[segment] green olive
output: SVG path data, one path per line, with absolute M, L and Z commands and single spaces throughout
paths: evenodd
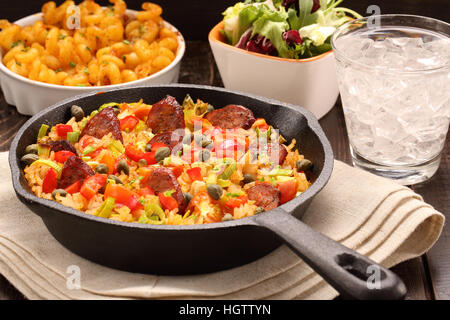
M 75 119 L 77 122 L 81 121 L 84 117 L 85 116 L 84 112 L 82 108 L 76 105 L 73 105 L 71 108 L 71 113 L 72 117 L 75 117 Z
M 27 154 L 38 154 L 37 144 L 31 144 L 26 147 L 25 152 Z
M 107 174 L 108 172 L 108 168 L 106 164 L 100 163 L 102 164 L 97 165 L 95 169 L 96 172 L 100 174 Z
M 67 195 L 67 191 L 63 189 L 57 189 L 52 192 L 52 198 L 56 200 L 56 195 L 58 194 L 62 197 L 66 197 Z
M 193 196 L 193 195 L 187 192 L 184 192 L 183 194 L 186 204 L 190 204 L 188 203 L 192 200 Z
M 126 160 L 121 159 L 123 160 L 120 160 L 117 167 L 117 171 L 120 173 L 125 173 L 123 174 L 129 175 L 129 167 L 126 161 Z
M 139 167 L 142 167 L 147 166 L 147 161 L 144 159 L 140 159 L 138 163 Z
M 219 200 L 221 197 L 223 193 L 223 188 L 216 184 L 209 184 L 207 187 L 207 191 L 210 196 L 215 200 Z
M 246 184 L 253 182 L 256 180 L 253 176 L 254 175 L 248 174 L 244 174 L 244 176 L 243 183 Z
M 307 159 L 302 159 L 304 160 L 298 160 L 296 163 L 297 171 L 305 171 L 309 170 L 313 167 L 313 163 L 311 161 Z
M 123 181 L 122 183 L 121 179 L 114 175 L 109 175 L 108 178 L 109 180 L 113 180 L 116 184 L 123 184 Z
M 199 151 L 199 161 L 203 162 L 207 162 L 210 159 L 211 155 L 210 151 L 206 149 L 202 149 L 204 150 Z
M 258 214 L 266 211 L 265 208 L 261 207 L 257 207 L 255 210 L 254 214 Z
M 29 153 L 31 154 L 27 154 L 22 157 L 21 160 L 23 162 L 27 165 L 29 165 L 31 164 L 35 161 L 39 159 L 38 155 Z
M 233 215 L 232 215 L 229 213 L 228 213 L 224 215 L 222 219 L 222 222 L 229 221 L 230 221 L 234 220 Z
M 167 157 L 170 156 L 170 149 L 167 147 L 162 147 L 158 149 L 155 154 L 155 161 L 158 163 L 163 160 Z
M 146 153 L 147 152 L 151 152 L 152 150 L 152 144 L 147 144 L 145 148 Z

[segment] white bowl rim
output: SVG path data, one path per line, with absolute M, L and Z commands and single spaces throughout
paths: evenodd
M 140 79 L 115 85 L 93 86 L 82 87 L 74 86 L 68 86 L 52 84 L 34 80 L 24 77 L 8 69 L 3 63 L 3 55 L 0 50 L 0 70 L 9 76 L 19 81 L 24 82 L 29 84 L 46 88 L 74 91 L 80 92 L 98 90 L 107 90 L 116 89 L 127 86 L 136 86 L 146 82 L 147 81 L 156 78 L 172 69 L 180 62 L 184 55 L 185 51 L 185 41 L 183 36 L 179 30 L 171 24 L 164 19 L 164 24 L 177 34 L 178 43 L 179 47 L 175 59 L 167 67 L 147 77 Z M 41 18 L 43 14 L 41 13 L 36 13 L 31 15 L 30 15 L 13 22 L 15 24 L 23 23 L 23 20 L 27 21 L 37 17 Z M 128 9 L 127 8 L 126 13 L 131 14 L 135 14 L 139 11 Z

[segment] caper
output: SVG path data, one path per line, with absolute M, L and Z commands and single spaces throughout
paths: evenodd
M 224 215 L 222 219 L 223 222 L 227 221 L 231 221 L 235 218 L 232 217 L 234 216 L 229 213 L 228 213 Z
M 301 159 L 303 160 L 298 160 L 296 163 L 297 171 L 305 171 L 309 170 L 313 167 L 313 163 L 310 160 L 306 159 Z
M 210 196 L 215 200 L 219 200 L 222 195 L 223 191 L 222 187 L 216 184 L 209 184 L 207 187 L 207 191 Z
M 106 164 L 101 163 L 96 166 L 95 171 L 100 174 L 104 174 L 108 173 L 108 168 Z
M 58 194 L 62 197 L 66 197 L 67 195 L 67 191 L 63 189 L 55 189 L 52 193 L 52 198 L 56 200 L 56 195 Z
M 247 173 L 245 174 L 244 175 L 243 183 L 246 184 L 253 182 L 256 180 L 253 176 L 253 175 Z
M 144 159 L 140 159 L 138 163 L 139 166 L 142 167 L 147 166 L 147 161 Z
M 109 180 L 113 180 L 116 184 L 123 184 L 123 181 L 122 183 L 121 179 L 114 175 L 109 175 L 108 178 Z
M 119 173 L 123 173 L 127 175 L 129 174 L 129 167 L 126 161 L 126 160 L 121 159 L 118 163 L 117 169 Z
M 194 136 L 194 141 L 198 144 L 196 145 L 200 146 L 204 148 L 209 146 L 212 142 L 212 141 L 202 134 L 199 134 Z
M 29 165 L 31 164 L 35 161 L 39 159 L 38 155 L 29 153 L 31 154 L 27 154 L 22 157 L 21 160 L 23 162 L 27 165 Z
M 207 162 L 210 159 L 211 155 L 210 151 L 206 149 L 202 149 L 204 150 L 199 151 L 199 161 L 203 162 Z
M 185 192 L 183 194 L 186 204 L 190 204 L 188 203 L 192 200 L 193 196 L 191 193 Z
M 208 139 L 204 140 L 203 140 L 201 144 L 202 147 L 205 148 L 212 148 L 212 141 Z
M 207 108 L 207 112 L 211 112 L 214 111 L 214 107 L 212 105 L 208 104 Z
M 261 207 L 257 207 L 255 210 L 254 214 L 258 214 L 266 211 L 265 208 Z
M 26 147 L 25 152 L 27 154 L 38 154 L 37 144 L 31 144 Z
M 147 144 L 145 148 L 146 153 L 147 152 L 151 152 L 152 150 L 152 144 Z
M 192 135 L 190 133 L 186 134 L 183 138 L 182 143 L 186 145 L 190 145 L 190 144 L 192 141 Z
M 155 154 L 155 161 L 158 163 L 163 160 L 170 155 L 170 149 L 167 147 L 162 147 L 158 149 Z
M 74 117 L 77 122 L 82 120 L 83 119 L 85 115 L 83 109 L 80 107 L 76 105 L 73 105 L 71 108 L 71 115 Z

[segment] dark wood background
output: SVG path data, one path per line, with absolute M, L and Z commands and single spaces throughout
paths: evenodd
M 164 7 L 164 18 L 180 29 L 187 41 L 187 49 L 182 64 L 179 82 L 223 86 L 207 41 L 208 32 L 221 18 L 221 12 L 235 0 L 192 0 L 188 1 L 172 0 L 159 0 L 155 1 Z M 450 228 L 447 224 L 439 241 L 429 252 L 421 257 L 405 262 L 392 269 L 405 281 L 408 288 L 408 299 L 438 300 L 450 298 Z M 446 21 L 450 21 L 450 0 L 347 0 L 342 4 L 357 11 L 364 15 L 368 6 L 375 4 L 379 6 L 382 13 L 403 13 L 429 16 Z M 450 219 L 450 138 L 447 139 L 442 158 L 442 162 L 437 174 L 429 181 L 411 188 L 423 196 L 425 200 Z M 351 163 L 346 130 L 339 98 L 334 107 L 320 122 L 332 145 L 336 158 L 347 163 Z M 12 138 L 28 117 L 18 114 L 15 107 L 7 105 L 0 92 L 0 151 L 8 151 Z M 44 1 L 35 1 L 16 0 L 12 1 L 0 1 L 0 18 L 6 18 L 12 21 L 39 11 Z M 0 299 L 23 299 L 23 296 L 0 274 Z M 127 0 L 130 9 L 138 9 L 142 0 Z M 108 1 L 97 1 L 106 5 Z
M 207 40 L 208 31 L 216 24 L 220 21 L 222 12 L 229 6 L 237 2 L 237 0 L 156 0 L 150 1 L 159 4 L 164 8 L 163 17 L 177 27 L 188 40 Z M 369 5 L 379 5 L 382 14 L 393 13 L 401 13 L 427 16 L 447 21 L 450 19 L 450 0 L 345 0 L 340 6 L 345 6 L 365 15 L 367 9 Z M 0 18 L 5 18 L 14 21 L 23 17 L 40 11 L 41 7 L 48 0 L 18 0 L 8 1 L 2 0 L 0 3 Z M 125 0 L 129 9 L 140 9 L 141 4 L 145 0 Z M 97 0 L 96 2 L 103 5 L 109 5 L 108 0 Z M 58 4 L 64 3 L 62 0 L 53 0 Z M 75 0 L 77 4 L 81 0 Z

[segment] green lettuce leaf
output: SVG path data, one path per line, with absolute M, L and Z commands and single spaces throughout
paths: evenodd
M 270 40 L 271 42 L 277 50 L 280 57 L 287 58 L 293 58 L 294 53 L 287 45 L 282 36 L 285 31 L 289 29 L 289 25 L 287 21 L 288 17 L 288 14 L 283 7 L 278 11 L 272 11 L 267 8 L 264 12 L 253 24 L 253 28 L 252 37 L 256 34 L 263 36 Z

